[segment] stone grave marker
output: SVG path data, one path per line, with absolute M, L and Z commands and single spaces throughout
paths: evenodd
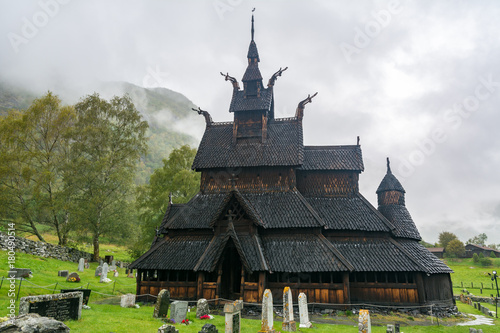
M 137 295 L 128 293 L 129 294 L 123 295 L 121 296 L 120 305 L 120 306 L 125 308 L 134 307 L 136 302 L 136 296 Z
M 386 333 L 395 333 L 395 330 L 394 325 L 390 324 L 387 325 Z
M 109 267 L 109 271 L 112 271 L 117 270 L 116 263 L 116 261 L 114 260 L 112 260 L 111 265 Z
M 84 262 L 85 264 L 84 258 L 80 258 L 79 261 L 78 267 L 77 271 L 82 272 L 84 271 Z
M 157 300 L 155 305 L 153 317 L 156 318 L 164 318 L 167 316 L 169 308 L 170 302 L 170 292 L 166 289 L 162 289 L 159 293 L 157 297 Z
M 158 330 L 158 333 L 177 333 L 179 332 L 178 329 L 175 328 L 175 326 L 167 324 L 163 324 Z
M 98 266 L 95 271 L 95 277 L 97 277 L 101 275 L 102 273 L 102 266 Z
M 100 278 L 100 283 L 104 283 L 109 282 L 109 279 L 107 278 L 108 270 L 108 264 L 106 263 L 104 263 L 102 268 L 102 272 Z
M 83 295 L 82 305 L 88 305 L 89 297 L 90 299 L 91 289 L 60 289 L 61 293 L 76 292 L 81 292 Z
M 62 270 L 58 271 L 58 276 L 61 277 L 67 277 L 69 273 L 69 271 L 67 270 Z
M 273 308 L 273 298 L 270 289 L 266 289 L 263 294 L 262 309 L 262 314 L 261 329 L 258 333 L 275 333 L 274 327 Z
M 206 323 L 199 332 L 200 333 L 218 333 L 218 331 L 215 325 Z
M 102 266 L 104 262 L 101 257 L 99 260 L 99 266 Z
M 118 277 L 119 275 L 118 271 L 114 271 L 113 273 L 113 277 Z
M 311 322 L 309 321 L 309 317 L 307 301 L 307 297 L 304 293 L 300 293 L 298 297 L 299 312 L 300 322 L 299 327 L 304 328 L 311 328 L 312 326 Z
M 21 278 L 21 277 L 25 278 L 32 274 L 32 273 L 31 269 L 27 268 L 12 268 L 8 273 L 7 277 Z
M 104 260 L 108 265 L 112 263 L 114 257 L 111 255 L 106 255 Z
M 397 323 L 394 325 L 395 333 L 400 333 L 400 325 L 401 324 Z
M 365 310 L 361 309 L 359 311 L 359 316 L 358 329 L 359 333 L 371 333 L 371 324 L 369 310 Z
M 67 282 L 79 282 L 80 280 L 79 274 L 75 272 L 73 272 L 69 274 L 66 279 Z
M 170 310 L 170 319 L 175 321 L 173 322 L 177 323 L 181 323 L 186 317 L 188 309 L 188 302 L 184 301 L 175 301 L 171 303 Z
M 210 314 L 208 302 L 206 299 L 202 298 L 197 301 L 196 318 L 198 318 L 198 320 L 201 316 L 208 315 Z
M 19 305 L 19 315 L 30 313 L 36 313 L 44 317 L 51 317 L 57 320 L 63 321 L 70 320 L 77 320 L 81 318 L 83 296 L 83 292 L 70 292 L 68 293 L 64 293 L 44 295 L 21 297 Z
M 223 311 L 225 314 L 225 333 L 241 333 L 241 311 L 243 308 L 243 300 L 236 300 L 236 301 L 224 305 Z
M 283 315 L 282 330 L 287 331 L 296 331 L 296 323 L 294 320 L 293 309 L 293 305 L 292 294 L 290 289 L 288 286 L 284 288 L 283 295 Z

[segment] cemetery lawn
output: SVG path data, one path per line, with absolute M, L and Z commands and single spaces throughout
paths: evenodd
M 20 297 L 32 295 L 49 294 L 63 288 L 76 288 L 80 287 L 92 289 L 89 305 L 91 309 L 82 311 L 82 318 L 78 321 L 70 321 L 64 322 L 70 327 L 72 332 L 82 333 L 137 332 L 147 332 L 156 333 L 158 328 L 163 324 L 161 320 L 152 318 L 153 306 L 141 304 L 141 308 L 121 308 L 118 304 L 120 295 L 128 293 L 135 293 L 135 279 L 125 277 L 125 269 L 118 268 L 119 275 L 116 279 L 111 273 L 107 276 L 115 282 L 104 284 L 99 283 L 99 278 L 94 276 L 97 263 L 90 263 L 90 269 L 80 272 L 81 282 L 77 283 L 66 282 L 65 278 L 56 276 L 59 270 L 67 270 L 71 273 L 77 271 L 78 263 L 66 262 L 16 252 L 16 267 L 23 268 L 30 268 L 34 275 L 21 283 Z M 439 321 L 441 325 L 451 326 L 437 326 L 436 318 L 431 326 L 430 317 L 424 318 L 413 318 L 397 313 L 392 315 L 384 316 L 377 314 L 372 314 L 372 333 L 385 333 L 385 323 L 401 323 L 402 332 L 468 332 L 468 326 L 452 326 L 458 321 L 463 321 L 463 319 L 451 318 Z M 494 269 L 500 270 L 499 259 L 495 260 L 494 266 L 486 268 L 474 266 L 471 260 L 466 259 L 459 262 L 447 262 L 456 273 L 451 275 L 454 286 L 460 285 L 461 280 L 465 283 L 491 283 L 487 274 Z M 357 332 L 357 315 L 332 318 L 328 316 L 317 317 L 321 324 L 315 322 L 316 317 L 311 317 L 314 327 L 310 329 L 300 328 L 300 332 Z M 181 332 L 199 332 L 204 324 L 211 323 L 216 325 L 220 333 L 224 332 L 224 316 L 215 315 L 213 320 L 197 320 L 194 312 L 189 312 L 188 317 L 193 323 L 188 326 L 177 324 L 176 328 Z M 7 312 L 9 285 L 7 280 L 3 280 L 0 290 L 0 317 L 5 316 Z M 258 332 L 260 325 L 260 319 L 242 319 L 242 332 Z M 7 263 L 7 252 L 0 250 L 0 275 L 5 278 L 8 272 Z M 470 306 L 458 302 L 457 306 L 461 312 L 480 315 L 481 313 Z M 475 328 L 482 328 L 484 332 L 500 332 L 500 321 L 495 319 L 495 326 L 475 326 Z M 276 318 L 275 327 L 281 328 L 281 322 Z M 15 292 L 19 291 L 19 281 L 17 281 Z M 460 289 L 455 288 L 455 293 L 459 293 Z

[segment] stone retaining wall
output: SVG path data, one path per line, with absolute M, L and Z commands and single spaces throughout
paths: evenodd
M 49 258 L 53 258 L 64 261 L 78 262 L 80 258 L 88 259 L 90 262 L 92 258 L 92 254 L 75 249 L 47 243 L 34 241 L 15 236 L 15 251 Z M 0 231 L 0 248 L 5 251 L 7 251 L 7 243 L 10 237 Z

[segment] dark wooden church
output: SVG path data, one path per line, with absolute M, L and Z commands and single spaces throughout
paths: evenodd
M 328 146 L 303 146 L 303 122 L 305 105 L 311 102 L 313 95 L 300 102 L 293 118 L 275 118 L 274 85 L 284 69 L 277 71 L 264 86 L 259 66 L 259 56 L 254 38 L 254 27 L 252 18 L 251 40 L 248 52 L 248 65 L 242 79 L 243 90 L 236 79 L 220 73 L 232 82 L 233 92 L 229 110 L 234 116 L 233 122 L 213 122 L 207 111 L 197 110 L 206 119 L 206 128 L 192 167 L 201 174 L 200 192 L 185 205 L 170 204 L 151 248 L 130 266 L 137 270 L 137 294 L 158 294 L 161 289 L 169 289 L 172 298 L 191 300 L 202 298 L 242 299 L 246 302 L 260 302 L 265 289 L 271 288 L 275 302 L 280 302 L 284 286 L 291 287 L 295 299 L 301 291 L 307 294 L 309 302 L 341 304 L 369 303 L 374 304 L 407 305 L 429 304 L 454 306 L 449 268 L 420 244 L 421 237 L 405 205 L 405 190 L 393 174 L 387 160 L 387 172 L 376 192 L 378 196 L 378 210 L 368 202 L 359 191 L 358 180 L 364 168 L 359 140 L 356 145 Z

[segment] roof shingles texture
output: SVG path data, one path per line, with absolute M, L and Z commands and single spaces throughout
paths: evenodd
M 362 158 L 362 154 L 360 146 L 304 146 L 304 161 L 300 169 L 301 170 L 346 170 L 363 171 L 364 167 Z
M 309 234 L 304 234 L 299 237 L 292 235 L 276 235 L 278 236 L 264 235 L 261 237 L 264 248 L 264 252 L 268 261 L 270 271 L 278 272 L 293 272 L 346 271 L 347 269 L 321 239 L 317 235 Z
M 371 231 L 376 231 L 387 232 L 391 230 L 384 218 L 367 201 L 362 199 L 360 195 L 350 198 L 332 198 L 306 197 L 306 199 L 326 224 L 326 228 L 336 230 L 348 230 Z
M 297 166 L 303 163 L 303 150 L 302 123 L 295 120 L 288 121 L 268 121 L 267 140 L 265 144 L 259 143 L 245 143 L 233 144 L 233 127 L 232 123 L 220 125 L 207 126 L 192 167 L 194 169 L 221 168 L 227 168 L 261 166 Z
M 415 224 L 412 219 L 411 215 L 405 206 L 396 204 L 392 204 L 390 205 L 383 205 L 379 206 L 379 210 L 387 219 L 393 223 L 396 228 L 393 230 L 393 234 L 397 237 L 409 238 L 417 240 L 421 240 L 421 237 Z
M 452 273 L 453 271 L 443 262 L 434 255 L 422 245 L 416 241 L 412 240 L 401 239 L 397 242 L 418 262 L 421 266 L 426 267 L 427 273 L 431 274 L 446 273 Z

